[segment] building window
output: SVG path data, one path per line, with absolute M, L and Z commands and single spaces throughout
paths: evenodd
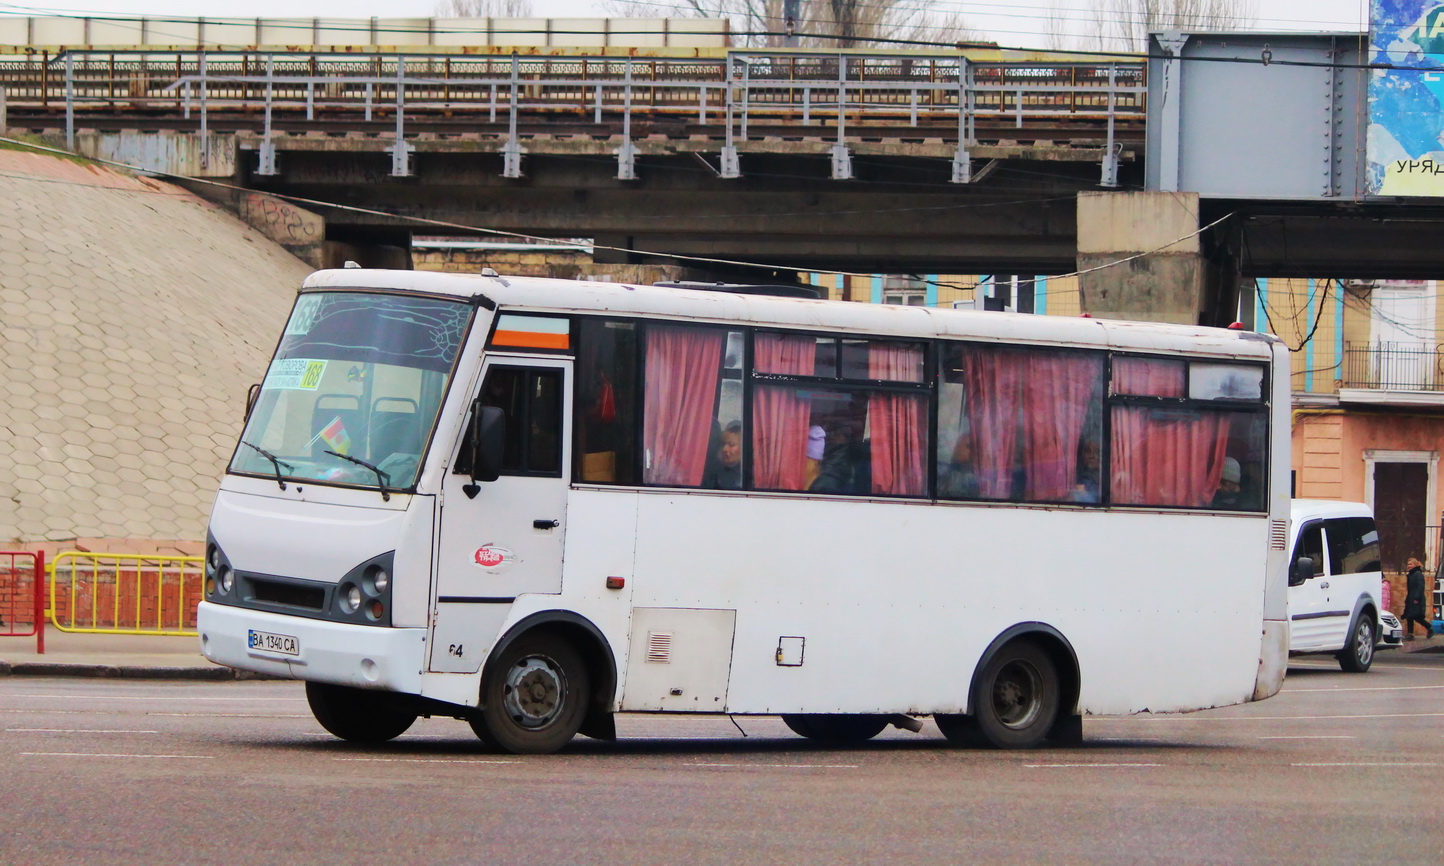
M 927 283 L 923 278 L 913 275 L 884 275 L 882 285 L 882 300 L 884 304 L 911 306 L 922 306 L 926 305 Z

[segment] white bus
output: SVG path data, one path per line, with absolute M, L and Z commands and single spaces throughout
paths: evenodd
M 1185 711 L 1263 699 L 1279 690 L 1287 661 L 1288 385 L 1286 349 L 1271 337 L 1237 330 L 833 302 L 753 293 L 506 277 L 346 269 L 317 272 L 304 282 L 222 483 L 208 529 L 206 594 L 198 616 L 204 655 L 222 665 L 305 680 L 315 718 L 339 738 L 376 743 L 401 735 L 420 714 L 463 718 L 489 746 L 519 753 L 555 752 L 578 734 L 613 739 L 615 712 L 777 714 L 799 735 L 832 742 L 867 740 L 891 723 L 918 731 L 928 715 L 952 742 L 1016 748 L 1080 740 L 1082 715 Z

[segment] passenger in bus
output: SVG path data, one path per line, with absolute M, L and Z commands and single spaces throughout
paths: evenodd
M 1239 463 L 1235 458 L 1225 457 L 1219 487 L 1212 499 L 1209 507 L 1223 509 L 1239 509 L 1243 507 L 1241 489 L 1242 471 Z
M 724 489 L 740 489 L 742 485 L 741 463 L 742 447 L 742 422 L 735 420 L 728 423 L 721 433 L 720 441 L 704 474 L 702 486 L 707 488 Z
M 804 479 L 803 489 L 809 489 L 820 473 L 822 459 L 825 452 L 826 438 L 826 431 L 820 425 L 812 425 L 809 429 L 808 438 L 805 448 Z
M 1080 446 L 1077 473 L 1077 481 L 1070 496 L 1070 501 L 1078 503 L 1096 503 L 1100 501 L 1101 455 L 1101 447 L 1096 439 L 1085 439 Z
M 825 446 L 818 475 L 808 488 L 809 492 L 828 493 L 848 493 L 867 492 L 859 490 L 859 443 L 854 441 L 851 424 L 846 421 L 836 421 L 827 427 Z
M 939 470 L 938 486 L 940 497 L 955 499 L 973 499 L 978 497 L 979 490 L 970 432 L 964 431 L 956 440 L 949 462 Z

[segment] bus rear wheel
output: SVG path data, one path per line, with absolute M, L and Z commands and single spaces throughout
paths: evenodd
M 873 714 L 788 714 L 781 717 L 787 727 L 800 736 L 821 742 L 836 744 L 847 744 L 864 742 L 878 735 L 889 723 L 889 716 Z
M 337 737 L 352 742 L 374 744 L 388 741 L 404 733 L 416 721 L 417 713 L 407 708 L 404 698 L 394 693 L 312 682 L 306 682 L 307 700 L 313 715 L 325 730 Z
M 1058 717 L 1060 702 L 1060 685 L 1056 667 L 1047 653 L 1034 642 L 1016 641 L 1003 646 L 987 663 L 977 681 L 972 722 L 963 727 L 975 725 L 977 731 L 964 733 L 964 739 L 974 735 L 985 746 L 1002 749 L 1023 749 L 1036 748 L 1045 742 Z M 949 731 L 940 724 L 946 736 Z
M 482 707 L 469 721 L 478 738 L 491 747 L 518 754 L 548 754 L 560 750 L 577 734 L 584 719 L 590 695 L 590 685 L 586 668 L 574 647 L 564 639 L 548 634 L 527 634 L 513 641 L 496 660 L 482 687 Z

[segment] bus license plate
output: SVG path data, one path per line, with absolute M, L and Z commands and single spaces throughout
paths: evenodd
M 265 632 L 254 630 L 248 630 L 248 645 L 250 649 L 265 652 L 297 656 L 300 652 L 299 639 L 293 636 Z

